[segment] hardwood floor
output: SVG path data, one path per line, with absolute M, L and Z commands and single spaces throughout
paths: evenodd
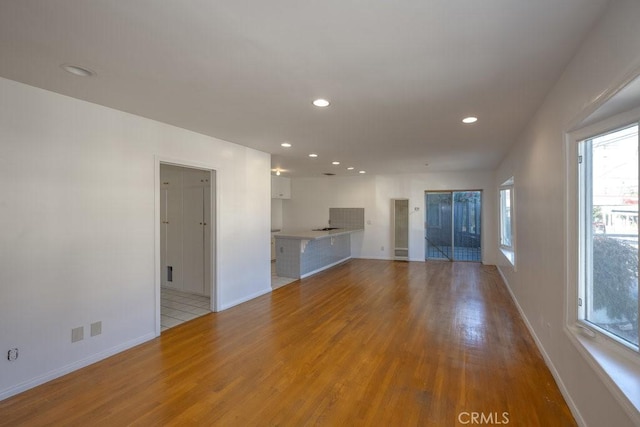
M 159 338 L 4 401 L 0 402 L 0 425 L 142 425 L 298 426 L 302 425 L 431 426 L 472 425 L 473 417 L 486 425 L 543 426 L 571 426 L 576 425 L 552 377 L 518 313 L 495 267 L 471 263 L 429 262 L 425 264 L 367 260 L 353 260 L 226 311 L 209 314 L 166 331 Z

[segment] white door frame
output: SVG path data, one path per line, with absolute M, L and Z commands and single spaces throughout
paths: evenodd
M 210 200 L 210 215 L 214 217 L 214 222 L 209 217 L 210 229 L 210 238 L 211 246 L 209 263 L 212 267 L 210 274 L 210 290 L 211 302 L 210 309 L 214 312 L 220 311 L 218 305 L 219 300 L 219 272 L 218 263 L 220 218 L 218 206 L 220 206 L 220 166 L 180 159 L 154 156 L 154 250 L 155 258 L 154 262 L 155 294 L 155 335 L 159 336 L 161 332 L 160 308 L 161 304 L 161 244 L 161 198 L 160 165 L 163 164 L 209 171 L 214 182 L 210 186 L 211 195 Z

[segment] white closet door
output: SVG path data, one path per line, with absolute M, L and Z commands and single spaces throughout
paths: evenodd
M 162 165 L 161 168 L 161 242 L 162 286 L 182 290 L 182 273 L 183 269 L 182 262 L 182 173 L 176 168 Z
M 204 243 L 204 290 L 203 294 L 210 297 L 211 291 L 210 287 L 211 281 L 211 273 L 212 269 L 211 260 L 211 231 L 214 224 L 214 219 L 211 213 L 211 187 L 213 179 L 210 179 L 211 173 L 206 171 L 206 180 L 207 184 L 203 189 L 204 218 L 206 222 L 206 226 L 203 227 L 204 237 L 203 235 Z
M 210 295 L 210 277 L 212 268 L 210 264 L 211 245 L 210 238 L 211 226 L 209 218 L 211 217 L 210 200 L 211 172 L 167 165 L 161 165 L 161 244 L 162 286 L 200 295 Z
M 198 186 L 191 186 L 183 188 L 183 267 L 183 290 L 190 293 L 205 294 L 205 249 L 205 240 L 204 242 L 205 228 L 209 227 L 204 218 L 204 198 L 205 188 L 203 183 L 197 180 Z M 191 175 L 197 173 L 203 177 L 202 171 L 185 172 L 185 182 L 194 182 Z M 189 179 L 186 175 L 190 175 Z

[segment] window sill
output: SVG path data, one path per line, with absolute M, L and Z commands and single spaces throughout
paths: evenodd
M 504 256 L 514 268 L 515 271 L 515 253 L 513 249 L 504 247 L 500 247 L 500 250 Z
M 568 326 L 566 331 L 572 343 L 585 358 L 589 364 L 603 381 L 612 394 L 625 410 L 635 424 L 640 426 L 640 362 L 631 359 L 624 349 L 618 349 L 611 345 L 606 338 L 598 334 L 594 337 L 589 336 L 576 326 Z

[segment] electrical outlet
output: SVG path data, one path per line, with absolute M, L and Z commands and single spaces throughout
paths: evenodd
M 102 333 L 102 325 L 101 321 L 97 321 L 99 322 L 92 323 L 90 327 L 90 333 L 91 337 L 99 335 Z
M 380 249 L 382 251 L 384 251 L 384 246 L 381 246 Z
M 84 336 L 84 327 L 83 326 L 72 329 L 71 340 L 72 343 L 83 340 Z
M 9 349 L 7 357 L 9 361 L 13 361 L 17 360 L 19 354 L 18 352 L 18 348 L 11 348 L 13 349 Z

